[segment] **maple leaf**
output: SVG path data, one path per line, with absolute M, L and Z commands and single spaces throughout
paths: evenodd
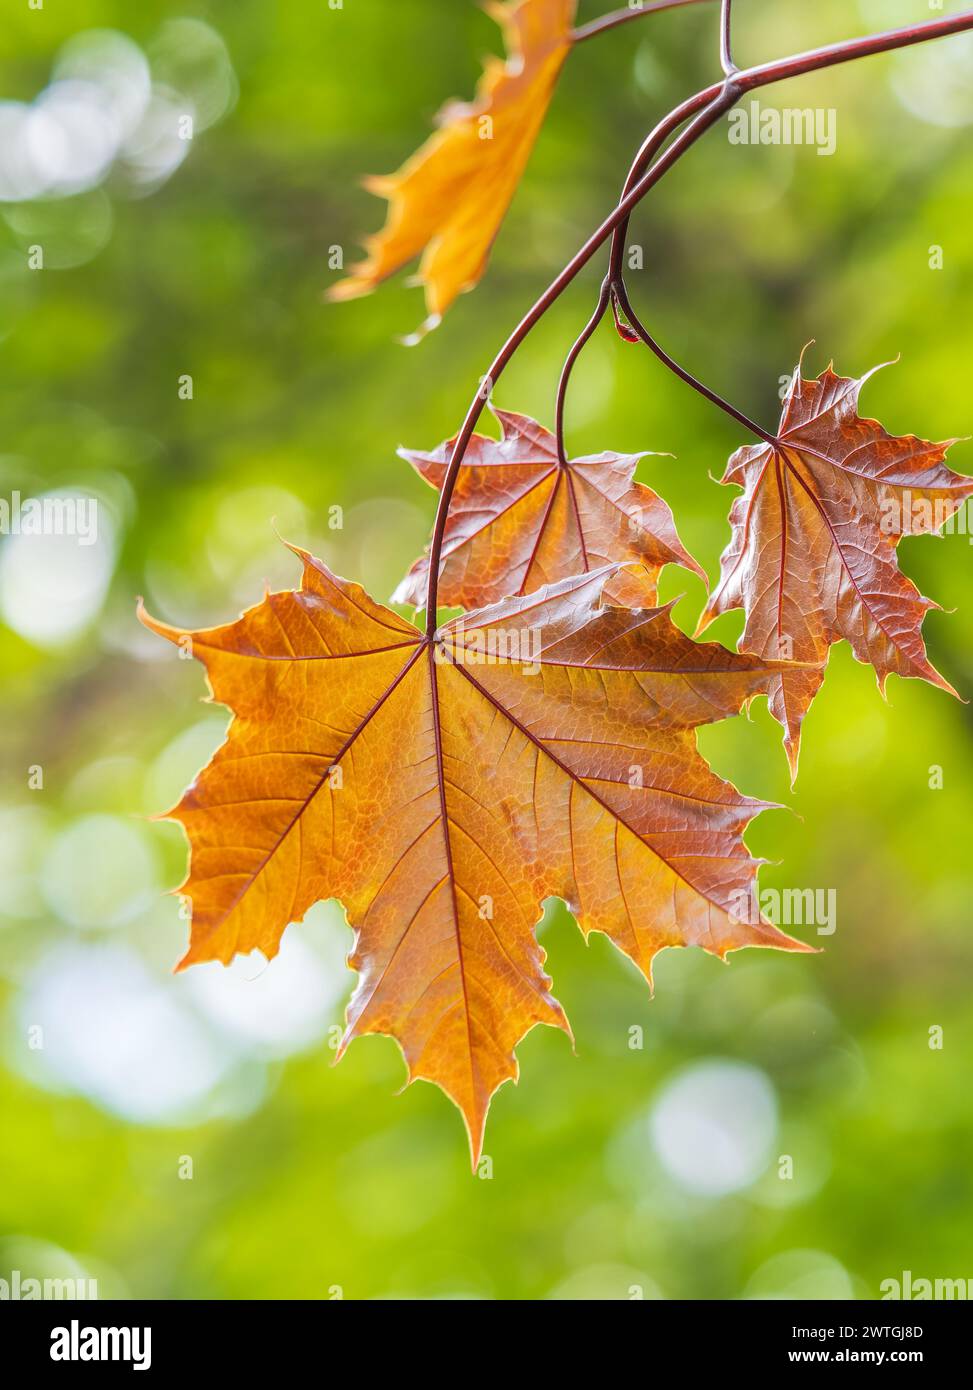
M 740 650 L 812 664 L 780 674 L 771 693 L 770 708 L 783 727 L 792 776 L 796 776 L 802 721 L 822 681 L 831 644 L 847 638 L 858 661 L 874 666 L 882 693 L 889 673 L 922 678 L 953 694 L 957 693 L 929 663 L 920 630 L 926 611 L 940 606 L 923 597 L 899 568 L 896 548 L 902 536 L 937 531 L 973 491 L 973 479 L 954 473 L 942 462 L 954 439 L 936 444 L 910 436 L 892 436 L 875 420 L 858 416 L 859 391 L 879 367 L 859 379 L 839 377 L 831 365 L 815 380 L 803 379 L 799 362 L 785 398 L 776 444 L 745 446 L 731 456 L 722 482 L 743 488 L 730 511 L 732 535 L 721 561 L 721 580 L 700 621 L 697 636 L 716 615 L 741 607 L 747 615 Z
M 665 563 L 678 564 L 696 573 L 706 583 L 708 577 L 679 541 L 670 507 L 649 488 L 632 480 L 635 468 L 643 455 L 602 454 L 559 463 L 556 440 L 552 433 L 525 415 L 494 410 L 503 432 L 500 441 L 474 434 L 459 469 L 444 533 L 438 596 L 443 605 L 476 608 L 613 562 L 640 561 L 653 585 Z M 431 486 L 441 490 L 454 444 L 452 439 L 431 453 L 398 450 Z M 424 607 L 428 580 L 428 557 L 418 559 L 393 595 L 393 601 Z M 641 579 L 636 600 L 644 605 L 655 600 Z M 621 571 L 612 598 L 624 603 L 621 586 L 628 582 Z
M 436 326 L 457 295 L 474 287 L 484 272 L 489 252 L 524 170 L 546 114 L 560 70 L 570 50 L 576 0 L 519 0 L 510 4 L 493 3 L 485 6 L 502 28 L 508 59 L 487 58 L 473 103 L 450 102 L 438 116 L 439 129 L 394 175 L 368 178 L 364 186 L 391 203 L 385 228 L 365 241 L 367 257 L 328 292 L 332 300 L 346 300 L 371 292 L 380 282 L 422 253 L 417 281 L 424 285 L 428 317 L 420 332 Z
M 392 1035 L 402 1047 L 410 1077 L 436 1082 L 463 1111 L 476 1164 L 491 1094 L 518 1071 L 513 1048 L 537 1022 L 569 1030 L 564 1013 L 552 995 L 535 929 L 546 897 L 563 897 L 585 932 L 602 931 L 651 978 L 651 959 L 663 947 L 697 945 L 720 956 L 748 944 L 808 950 L 767 923 L 733 910 L 751 894 L 756 868 L 741 833 L 764 804 L 744 797 L 713 773 L 697 752 L 695 728 L 736 713 L 766 688 L 778 664 L 693 641 L 674 627 L 667 608 L 630 609 L 603 605 L 603 592 L 616 567 L 574 578 L 448 623 L 431 639 L 302 550 L 302 589 L 271 594 L 231 624 L 189 634 L 139 613 L 151 629 L 192 649 L 207 671 L 213 697 L 235 713 L 225 742 L 170 814 L 189 835 L 192 866 L 182 890 L 192 901 L 191 944 L 181 966 L 252 951 L 275 956 L 284 929 L 321 899 L 338 898 L 357 936 L 349 963 L 361 976 L 348 1010 L 345 1040 L 367 1032 Z

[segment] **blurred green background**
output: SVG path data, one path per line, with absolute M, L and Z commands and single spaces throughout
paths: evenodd
M 421 294 L 401 278 L 359 304 L 325 305 L 330 253 L 380 225 L 384 206 L 358 188 L 360 174 L 393 170 L 422 140 L 447 96 L 469 96 L 496 26 L 468 0 L 266 0 L 4 3 L 0 39 L 0 326 L 3 414 L 0 496 L 71 492 L 100 499 L 100 539 L 0 538 L 3 715 L 0 820 L 0 1277 L 85 1272 L 105 1296 L 375 1298 L 875 1297 L 890 1276 L 968 1277 L 972 1221 L 970 707 L 922 684 L 891 679 L 888 706 L 843 646 L 809 718 L 796 792 L 767 709 L 702 733 L 705 754 L 744 790 L 793 808 L 765 815 L 748 836 L 768 886 L 835 889 L 838 927 L 818 957 L 662 955 L 652 1002 L 640 976 L 599 936 L 587 948 L 563 908 L 549 910 L 541 936 L 578 1044 L 539 1028 L 519 1048 L 523 1080 L 495 1098 L 486 1140 L 493 1176 L 472 1177 L 460 1117 L 432 1086 L 408 1089 L 394 1042 L 365 1038 L 332 1070 L 333 1042 L 351 986 L 343 913 L 326 903 L 286 934 L 281 956 L 171 974 L 188 932 L 174 896 L 186 856 L 178 827 L 153 823 L 222 739 L 225 712 L 202 704 L 203 672 L 135 623 L 136 594 L 159 616 L 190 626 L 225 620 L 298 573 L 273 527 L 385 599 L 428 535 L 435 497 L 394 454 L 398 444 L 430 449 L 457 428 L 479 376 L 517 319 L 613 204 L 634 150 L 660 113 L 715 76 L 715 5 L 643 18 L 573 54 L 485 279 L 417 349 L 396 343 L 424 317 Z M 903 354 L 867 387 L 864 405 L 892 430 L 939 438 L 971 432 L 973 279 L 973 41 L 967 35 L 764 90 L 762 104 L 836 109 L 838 150 L 730 145 L 718 127 L 662 182 L 632 223 L 646 266 L 628 277 L 633 299 L 663 344 L 766 426 L 776 422 L 778 385 L 810 338 L 809 366 L 854 374 Z M 743 437 L 729 421 L 605 326 L 588 348 L 572 385 L 567 423 L 572 452 L 660 450 L 639 472 L 672 503 L 684 541 L 715 578 L 733 493 L 711 481 Z M 738 57 L 749 63 L 876 28 L 937 17 L 924 0 L 738 1 Z M 973 588 L 968 535 L 904 542 L 903 567 L 947 609 L 925 623 L 931 658 L 967 699 L 973 692 Z M 536 330 L 499 385 L 496 402 L 550 422 L 556 374 L 604 269 L 600 257 Z M 662 586 L 690 631 L 704 599 L 696 578 L 670 569 Z M 732 645 L 741 627 L 736 614 L 711 631 Z M 959 444 L 951 462 L 973 472 L 973 447 Z M 184 112 L 196 118 L 191 142 L 173 133 Z M 27 268 L 32 245 L 44 246 L 44 270 Z

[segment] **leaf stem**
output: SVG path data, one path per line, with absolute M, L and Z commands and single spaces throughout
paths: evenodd
M 778 438 L 761 427 L 675 361 L 648 332 L 634 311 L 623 280 L 612 282 L 611 292 L 622 313 L 638 337 L 675 375 L 749 431 L 773 447 L 778 447 L 780 443 Z
M 640 152 L 628 181 L 630 185 L 620 202 L 549 285 L 507 339 L 491 365 L 483 385 L 476 392 L 455 441 L 441 491 L 429 556 L 429 574 L 426 601 L 426 638 L 431 641 L 436 632 L 438 583 L 444 532 L 458 471 L 488 397 L 507 364 L 537 323 L 613 233 L 625 224 L 633 209 L 680 158 L 745 93 L 776 82 L 865 57 L 973 29 L 973 10 L 855 40 L 848 40 L 738 71 L 691 97 L 660 123 Z M 693 118 L 661 154 L 657 150 L 692 114 Z M 650 167 L 640 170 L 642 160 L 648 159 Z M 664 131 L 653 149 L 654 137 Z M 633 17 L 645 11 L 631 11 Z
M 567 389 L 571 373 L 578 357 L 605 315 L 610 299 L 611 283 L 607 276 L 602 284 L 596 306 L 587 324 L 572 346 L 564 362 L 558 384 L 555 413 L 555 430 L 557 445 L 558 460 L 561 467 L 567 467 L 567 460 L 564 443 L 564 411 Z
M 726 75 L 730 75 L 738 70 L 732 56 L 732 35 L 731 0 L 721 0 L 720 49 L 720 58 L 722 69 Z
M 650 0 L 650 3 L 643 4 L 614 11 L 575 29 L 571 36 L 573 44 L 577 44 L 598 36 L 631 21 L 655 12 L 683 7 L 687 5 L 701 2 L 701 0 Z

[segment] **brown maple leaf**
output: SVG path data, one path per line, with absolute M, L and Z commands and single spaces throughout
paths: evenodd
M 513 1048 L 537 1022 L 569 1029 L 551 990 L 535 931 L 546 897 L 564 898 L 584 932 L 602 931 L 650 977 L 652 957 L 663 947 L 697 945 L 720 956 L 747 945 L 809 949 L 739 909 L 752 892 L 756 866 L 742 840 L 743 829 L 765 804 L 744 797 L 710 770 L 697 751 L 695 728 L 736 713 L 769 686 L 778 664 L 693 641 L 673 626 L 668 609 L 605 607 L 602 593 L 615 568 L 585 575 L 453 621 L 430 638 L 301 550 L 302 589 L 270 594 L 235 623 L 189 634 L 139 614 L 151 629 L 191 649 L 206 667 L 213 697 L 234 712 L 226 741 L 170 814 L 189 834 L 192 867 L 182 890 L 192 901 L 191 944 L 181 966 L 256 950 L 273 957 L 285 928 L 321 899 L 339 899 L 357 936 L 350 963 L 361 977 L 348 1010 L 346 1037 L 378 1032 L 398 1039 L 413 1078 L 438 1083 L 464 1114 L 476 1163 L 491 1094 L 518 1071 Z
M 391 203 L 384 230 L 366 239 L 367 257 L 328 292 L 332 300 L 350 299 L 372 291 L 380 282 L 422 253 L 417 280 L 424 285 L 429 317 L 420 332 L 435 326 L 458 294 L 475 286 L 484 272 L 489 252 L 524 170 L 547 111 L 560 70 L 570 50 L 576 0 L 520 0 L 510 4 L 493 3 L 486 6 L 503 30 L 508 60 L 488 59 L 473 103 L 450 102 L 438 116 L 439 130 L 393 175 L 366 179 L 366 187 Z
M 680 543 L 669 506 L 646 486 L 633 480 L 635 466 L 644 455 L 600 454 L 559 463 L 555 435 L 525 415 L 494 410 L 503 432 L 500 441 L 474 434 L 459 470 L 444 534 L 438 599 L 446 606 L 476 608 L 613 562 L 636 561 L 645 567 L 653 585 L 665 563 L 681 565 L 707 581 L 705 573 Z M 455 441 L 449 440 L 432 453 L 398 451 L 432 487 L 441 489 Z M 428 560 L 425 556 L 416 561 L 393 595 L 393 601 L 424 607 L 428 580 Z M 638 602 L 655 601 L 646 597 L 645 581 L 640 579 Z M 615 601 L 625 601 L 616 581 Z
M 796 776 L 802 721 L 822 681 L 830 646 L 844 637 L 859 661 L 874 666 L 882 692 L 889 673 L 921 678 L 956 694 L 929 662 L 920 630 L 926 611 L 939 606 L 924 598 L 899 568 L 896 548 L 902 536 L 937 531 L 973 491 L 973 479 L 953 473 L 942 461 L 953 440 L 938 443 L 889 434 L 878 421 L 858 416 L 860 389 L 878 367 L 859 380 L 836 376 L 831 365 L 815 380 L 803 379 L 799 362 L 786 395 L 776 444 L 745 446 L 731 456 L 722 482 L 744 488 L 731 510 L 732 537 L 722 557 L 721 581 L 700 621 L 698 633 L 717 615 L 739 607 L 747 612 L 740 650 L 812 664 L 780 675 L 771 692 L 770 708 L 783 727 L 792 776 Z

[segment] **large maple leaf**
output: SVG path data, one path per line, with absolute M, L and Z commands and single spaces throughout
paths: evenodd
M 663 947 L 697 945 L 720 956 L 747 945 L 808 948 L 738 910 L 752 890 L 756 867 L 742 840 L 743 829 L 764 804 L 744 797 L 710 770 L 697 751 L 695 727 L 735 714 L 774 679 L 776 664 L 689 639 L 673 625 L 667 609 L 607 607 L 601 600 L 611 567 L 453 621 L 429 638 L 301 550 L 304 569 L 301 590 L 273 593 L 230 625 L 189 634 L 139 614 L 154 631 L 191 648 L 206 667 L 213 697 L 234 711 L 227 739 L 170 814 L 187 830 L 191 868 L 182 890 L 192 901 L 191 945 L 181 965 L 257 950 L 272 958 L 286 926 L 320 899 L 338 898 L 357 934 L 350 963 L 361 975 L 347 1014 L 347 1037 L 381 1032 L 399 1040 L 410 1074 L 437 1083 L 463 1111 L 476 1162 L 490 1097 L 518 1069 L 513 1048 L 537 1022 L 569 1029 L 551 991 L 535 929 L 547 896 L 565 899 L 584 932 L 603 931 L 651 979 L 652 957 Z
M 956 694 L 929 662 L 920 629 L 927 610 L 935 607 L 899 569 L 896 546 L 903 536 L 937 531 L 973 491 L 973 478 L 959 476 L 943 464 L 952 440 L 938 443 L 889 434 L 879 422 L 858 415 L 860 389 L 877 368 L 858 379 L 839 377 L 830 365 L 816 380 L 804 380 L 799 363 L 785 398 L 776 444 L 745 446 L 731 456 L 722 482 L 743 488 L 729 513 L 733 535 L 722 557 L 720 582 L 699 623 L 699 632 L 718 614 L 743 607 L 747 619 L 739 648 L 767 657 L 782 657 L 811 665 L 780 674 L 771 693 L 770 707 L 783 728 L 792 775 L 796 775 L 802 722 L 823 678 L 830 646 L 844 637 L 858 660 L 874 667 L 882 692 L 889 674 L 921 678 Z
M 599 454 L 559 463 L 555 436 L 535 421 L 520 414 L 494 410 L 503 432 L 500 441 L 474 434 L 459 469 L 444 532 L 438 596 L 444 605 L 475 608 L 614 562 L 637 561 L 645 567 L 653 584 L 664 564 L 678 564 L 697 573 L 706 583 L 706 575 L 680 542 L 669 506 L 646 486 L 633 480 L 635 466 L 644 455 Z M 431 486 L 441 490 L 455 441 L 449 440 L 432 453 L 399 450 Z M 423 607 L 428 579 L 428 559 L 418 559 L 393 595 L 393 601 Z M 640 602 L 648 602 L 643 582 Z
M 434 327 L 458 294 L 473 287 L 483 274 L 491 246 L 521 177 L 546 114 L 557 79 L 570 48 L 576 0 L 519 0 L 511 4 L 487 4 L 503 31 L 508 60 L 488 59 L 473 103 L 450 102 L 438 116 L 439 130 L 393 175 L 366 179 L 366 187 L 391 203 L 385 228 L 365 241 L 367 257 L 328 293 L 333 300 L 350 299 L 372 291 L 380 282 L 422 253 L 417 280 L 424 285 L 429 318 L 423 328 Z

